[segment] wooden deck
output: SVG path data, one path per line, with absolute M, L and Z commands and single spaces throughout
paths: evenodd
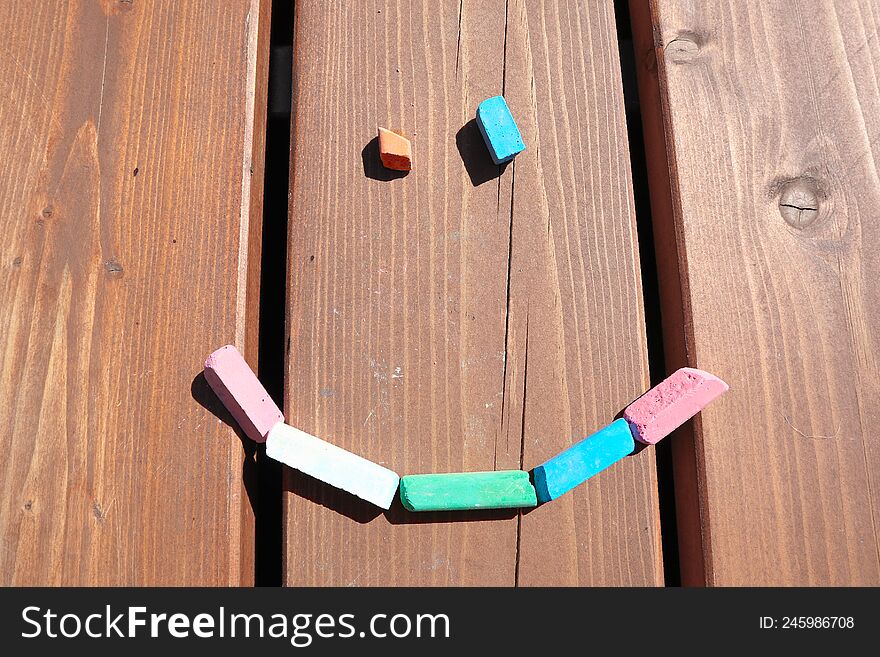
M 333 2 L 298 0 L 286 32 L 293 42 L 289 180 L 268 165 L 265 176 L 289 203 L 288 239 L 263 243 L 265 175 L 271 16 L 286 0 L 166 3 L 120 1 L 39 3 L 20 0 L 0 5 L 6 66 L 0 71 L 0 140 L 7 165 L 0 183 L 0 418 L 5 461 L 0 471 L 0 584 L 251 585 L 256 567 L 278 560 L 279 583 L 290 585 L 880 585 L 880 537 L 876 526 L 880 441 L 873 430 L 880 398 L 880 219 L 877 214 L 880 113 L 878 8 L 870 1 L 733 3 L 672 0 L 504 0 Z M 526 512 L 409 515 L 398 504 L 386 513 L 288 469 L 277 481 L 199 376 L 206 354 L 225 343 L 236 344 L 255 367 L 258 355 L 283 363 L 284 409 L 290 423 L 403 473 L 530 468 L 606 424 L 665 372 L 648 354 L 662 355 L 667 372 L 687 364 L 709 370 L 729 382 L 731 391 L 669 440 L 673 477 L 657 471 L 657 449 L 645 449 L 551 504 Z M 528 147 L 507 167 L 492 166 L 473 118 L 479 101 L 503 93 Z M 414 171 L 392 176 L 377 161 L 376 125 L 406 130 L 414 141 Z M 640 113 L 626 112 L 624 86 L 637 76 Z M 287 303 L 259 306 L 285 285 Z M 634 58 L 618 29 L 631 23 Z M 288 274 L 268 281 L 280 261 Z M 284 341 L 265 339 L 285 325 Z
M 0 73 L 0 141 L 6 165 L 0 183 L 0 225 L 4 237 L 0 279 L 0 420 L 4 461 L 0 473 L 0 583 L 23 585 L 235 585 L 253 582 L 253 517 L 243 465 L 253 454 L 209 409 L 221 408 L 200 375 L 205 356 L 217 345 L 232 341 L 256 356 L 256 321 L 265 104 L 268 2 L 236 0 L 217 13 L 214 3 L 149 4 L 110 1 L 46 4 L 23 1 L 0 4 L 5 66 Z
M 645 336 L 621 81 L 611 3 L 565 2 L 537 10 L 535 3 L 500 0 L 493 3 L 440 4 L 352 3 L 329 13 L 324 2 L 300 2 L 295 34 L 293 143 L 291 165 L 289 340 L 286 409 L 293 424 L 404 473 L 530 468 L 607 423 L 648 385 Z M 647 450 L 558 502 L 525 514 L 491 514 L 462 523 L 458 515 L 414 516 L 396 508 L 384 517 L 348 496 L 288 471 L 285 502 L 286 583 L 291 584 L 662 584 L 654 455 Z M 504 92 L 529 148 L 502 171 L 491 163 L 473 117 L 480 100 Z M 377 124 L 404 127 L 413 134 L 415 169 L 406 178 L 384 179 L 371 144 Z M 386 50 L 369 47 L 375 43 L 397 44 Z M 601 58 L 584 57 L 582 45 Z
M 668 366 L 695 364 L 721 375 L 732 391 L 693 423 L 694 435 L 675 438 L 676 488 L 684 583 L 719 585 L 877 585 L 880 581 L 880 536 L 876 525 L 880 470 L 880 439 L 873 428 L 878 417 L 880 332 L 880 223 L 876 158 L 880 153 L 880 92 L 876 81 L 880 58 L 876 43 L 880 9 L 874 2 L 822 2 L 704 3 L 699 11 L 687 12 L 683 2 L 659 0 L 649 6 L 633 1 L 649 157 L 654 224 L 657 237 Z

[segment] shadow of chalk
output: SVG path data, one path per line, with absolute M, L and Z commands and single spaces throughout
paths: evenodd
M 370 522 L 382 514 L 382 510 L 373 504 L 289 467 L 284 467 L 283 486 L 284 491 L 291 493 L 317 504 L 357 522 L 363 524 Z
M 418 524 L 438 524 L 454 522 L 468 522 L 506 520 L 516 518 L 519 509 L 491 509 L 475 511 L 414 512 L 408 510 L 403 506 L 398 493 L 389 509 L 384 514 L 389 523 L 393 525 Z
M 232 427 L 240 438 L 245 439 L 247 438 L 232 416 L 211 388 L 206 379 L 203 371 L 200 371 L 194 378 L 191 384 L 191 396 L 203 407 L 224 423 Z
M 248 499 L 255 516 L 259 513 L 259 506 L 257 502 L 258 483 L 257 478 L 257 452 L 265 449 L 246 436 L 237 423 L 211 388 L 205 378 L 204 372 L 200 371 L 194 378 L 191 384 L 191 395 L 194 400 L 225 424 L 232 427 L 241 442 L 244 458 L 242 466 L 242 479 Z M 262 458 L 266 458 L 263 453 Z
M 404 177 L 408 175 L 410 171 L 401 171 L 389 169 L 382 164 L 380 156 L 378 135 L 366 144 L 361 153 L 364 173 L 367 178 L 386 182 Z
M 456 133 L 456 145 L 472 184 L 475 187 L 497 178 L 502 175 L 508 164 L 496 165 L 492 160 L 475 118 L 471 119 Z

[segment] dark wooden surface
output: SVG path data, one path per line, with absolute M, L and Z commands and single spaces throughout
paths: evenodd
M 0 229 L 3 235 L 0 288 L 0 447 L 4 456 L 0 472 L 0 582 L 5 585 L 235 585 L 253 582 L 253 517 L 243 476 L 244 451 L 239 437 L 208 408 L 225 417 L 199 375 L 207 352 L 231 341 L 255 358 L 262 176 L 268 1 L 201 2 L 159 3 L 118 1 L 49 3 L 21 1 L 0 3 L 3 66 L 0 70 L 0 147 L 5 165 L 0 184 Z
M 877 529 L 880 441 L 874 428 L 878 422 L 880 330 L 878 182 L 880 103 L 877 81 L 880 53 L 876 46 L 880 9 L 875 2 L 772 2 L 754 3 L 654 1 L 649 4 L 633 0 L 632 7 L 649 164 L 669 367 L 692 364 L 718 374 L 732 386 L 728 394 L 701 414 L 693 434 L 676 436 L 676 481 L 684 583 L 717 585 L 877 585 L 880 581 L 880 536 Z
M 290 218 L 286 416 L 291 424 L 403 473 L 530 468 L 606 424 L 647 386 L 646 344 L 614 15 L 611 2 L 465 2 L 459 3 L 298 3 L 295 30 Z M 293 585 L 662 584 L 654 453 L 646 449 L 556 502 L 521 516 L 503 512 L 475 516 L 406 514 L 398 505 L 382 515 L 366 504 L 287 469 L 285 487 L 285 583 Z M 502 171 L 492 165 L 472 118 L 479 101 L 503 92 L 523 133 L 528 149 Z M 380 169 L 374 138 L 377 125 L 406 130 L 413 138 L 414 170 L 404 178 Z
M 404 473 L 533 467 L 608 422 L 648 385 L 645 328 L 614 13 L 610 0 L 329 3 L 304 0 L 296 4 L 289 241 L 286 414 L 292 424 Z M 0 423 L 7 428 L 0 440 L 0 584 L 251 584 L 254 572 L 253 445 L 242 441 L 199 374 L 207 352 L 234 342 L 256 366 L 270 0 L 172 3 L 118 2 L 1 2 L 0 145 L 6 165 L 0 187 Z M 878 9 L 869 1 L 737 3 L 631 2 L 668 369 L 696 365 L 727 379 L 732 391 L 672 438 L 682 578 L 685 584 L 880 584 L 880 542 L 877 525 L 880 316 L 876 161 L 880 131 Z M 654 450 L 646 449 L 553 503 L 529 512 L 407 515 L 398 504 L 386 514 L 288 470 L 284 479 L 284 582 L 288 584 L 633 585 L 663 583 Z M 492 165 L 472 118 L 481 99 L 503 92 L 523 132 L 528 149 L 502 170 Z M 374 137 L 377 125 L 408 131 L 414 142 L 414 170 L 405 178 L 380 168 Z

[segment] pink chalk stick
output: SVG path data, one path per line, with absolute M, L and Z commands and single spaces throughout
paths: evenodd
M 625 410 L 623 416 L 629 424 L 634 438 L 642 443 L 655 444 L 695 415 L 715 399 L 728 390 L 728 385 L 718 377 L 703 371 L 691 368 L 681 368 L 629 405 Z
M 248 437 L 257 442 L 265 442 L 269 431 L 279 422 L 283 421 L 283 415 L 237 349 L 231 345 L 226 345 L 209 355 L 205 363 L 204 375 L 208 383 Z

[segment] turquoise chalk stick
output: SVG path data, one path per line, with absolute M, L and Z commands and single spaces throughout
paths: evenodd
M 523 471 L 493 471 L 484 472 L 408 475 L 400 479 L 400 496 L 404 507 L 411 511 L 445 511 L 533 507 L 537 504 L 535 489 L 530 482 L 528 473 Z
M 478 107 L 476 117 L 480 131 L 485 141 L 493 161 L 497 166 L 509 161 L 526 148 L 521 135 L 505 100 L 502 96 L 496 96 L 483 101 Z
M 557 498 L 633 452 L 636 446 L 626 419 L 619 419 L 534 469 L 533 474 L 538 500 L 543 503 Z

